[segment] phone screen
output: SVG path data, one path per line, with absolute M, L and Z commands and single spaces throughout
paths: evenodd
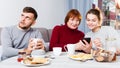
M 85 39 L 84 37 L 82 41 L 85 45 L 85 42 L 83 40 L 86 40 L 89 44 L 91 40 L 91 38 L 90 37 L 86 37 Z

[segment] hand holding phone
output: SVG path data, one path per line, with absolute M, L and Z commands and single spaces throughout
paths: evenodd
M 85 45 L 85 42 L 83 40 L 86 40 L 89 44 L 91 40 L 91 38 L 90 37 L 86 37 L 84 38 L 83 39 L 82 41 Z

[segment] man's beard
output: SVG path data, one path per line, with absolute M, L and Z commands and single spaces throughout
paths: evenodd
M 27 27 L 20 27 L 20 28 L 25 30 L 29 28 Z
M 24 30 L 26 30 L 30 28 L 32 24 L 33 23 L 30 24 L 27 26 L 22 27 L 19 25 L 20 28 Z

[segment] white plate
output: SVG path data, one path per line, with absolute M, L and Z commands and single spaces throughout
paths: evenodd
M 78 58 L 72 58 L 70 55 L 69 57 L 70 59 L 82 61 L 84 59 Z
M 46 65 L 50 63 L 51 61 L 52 60 L 48 58 L 48 61 L 42 64 L 26 64 L 22 61 L 21 60 L 21 64 L 26 65 L 24 66 L 35 67 L 43 65 Z M 33 56 L 36 57 L 41 57 L 39 56 Z
M 50 62 L 50 61 L 49 59 L 46 63 L 42 64 L 25 64 L 22 60 L 21 63 L 22 64 L 26 66 L 33 67 L 44 65 L 51 63 Z
M 69 58 L 75 60 L 84 61 L 93 59 L 91 56 L 90 58 L 82 57 L 80 58 L 79 56 L 78 58 L 76 57 L 76 58 L 72 56 L 76 56 L 76 55 L 71 56 L 73 55 L 69 56 Z
M 87 59 L 75 58 L 69 57 L 70 59 L 78 61 L 84 62 L 88 60 L 92 60 L 92 57 L 91 59 Z

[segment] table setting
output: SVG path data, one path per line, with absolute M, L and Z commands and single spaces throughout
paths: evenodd
M 38 59 L 37 60 L 41 59 L 40 60 L 42 59 L 46 61 L 44 63 L 32 64 L 26 64 L 22 62 L 24 61 L 18 62 L 17 60 L 18 56 L 12 57 L 5 60 L 1 62 L 0 63 L 0 68 L 6 68 L 10 67 L 14 68 L 18 67 L 16 68 L 30 68 L 28 67 L 33 68 L 37 67 L 44 68 L 63 68 L 70 67 L 68 68 L 78 67 L 82 67 L 86 68 L 90 67 L 97 68 L 95 67 L 100 68 L 102 67 L 103 68 L 109 67 L 110 68 L 120 67 L 120 57 L 118 56 L 116 57 L 116 61 L 112 62 L 98 62 L 94 59 L 92 58 L 91 60 L 90 56 L 89 58 L 90 54 L 74 53 L 76 54 L 72 55 L 72 57 L 70 58 L 67 52 L 61 52 L 61 54 L 56 56 L 55 56 L 53 52 L 51 51 L 52 52 L 48 52 L 44 55 L 34 56 L 32 56 L 37 59 L 34 59 L 34 60 Z M 88 55 L 88 59 L 90 60 L 83 61 L 85 62 L 81 61 L 80 57 L 78 56 L 80 55 L 80 56 L 84 55 Z M 76 58 L 77 56 L 77 58 L 79 57 L 79 59 L 75 59 L 74 60 L 74 56 Z M 30 59 L 29 57 L 26 59 Z
M 12 57 L 5 60 L 1 62 L 0 63 L 0 68 L 10 68 L 8 67 L 13 68 L 30 68 L 28 67 L 33 68 L 37 67 L 40 68 L 38 67 L 43 68 L 73 68 L 77 67 L 75 68 L 81 67 L 86 68 L 90 67 L 94 68 L 98 67 L 96 68 L 104 68 L 108 67 L 111 68 L 120 67 L 120 56 L 116 56 L 116 59 L 115 60 L 111 62 L 112 61 L 100 61 L 96 60 L 96 57 L 94 56 L 99 56 L 103 55 L 102 56 L 110 52 L 108 52 L 103 49 L 99 48 L 101 50 L 95 51 L 95 50 L 91 52 L 91 54 L 84 53 L 80 52 L 75 52 L 75 50 L 73 49 L 75 49 L 74 45 L 70 44 L 69 44 L 64 47 L 66 47 L 66 51 L 64 52 L 63 53 L 61 47 L 55 47 L 54 46 L 53 51 L 46 52 L 45 54 L 38 55 L 38 53 L 33 54 L 31 55 L 25 56 L 25 55 L 23 52 L 22 55 L 23 59 L 20 61 L 18 61 L 19 55 L 17 56 Z

